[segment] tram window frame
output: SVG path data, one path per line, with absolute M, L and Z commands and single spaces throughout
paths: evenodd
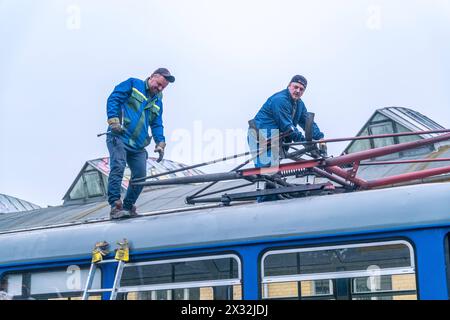
M 0 283 L 3 283 L 7 277 L 16 275 L 21 276 L 21 295 L 10 295 L 5 291 L 8 299 L 17 300 L 48 300 L 63 299 L 72 300 L 71 298 L 81 299 L 84 291 L 84 286 L 85 282 L 83 282 L 84 278 L 87 278 L 89 271 L 89 267 L 81 267 L 78 265 L 73 264 L 65 267 L 61 267 L 45 269 L 41 268 L 40 269 L 18 270 L 6 272 L 0 275 Z M 85 275 L 80 278 L 80 290 L 57 292 L 45 292 L 33 293 L 32 280 L 32 275 L 41 275 L 47 273 L 58 273 L 62 274 L 67 273 L 67 277 L 70 277 L 69 271 L 73 271 L 68 268 L 75 266 L 81 271 L 84 271 Z M 101 287 L 103 282 L 103 273 L 101 270 L 96 273 L 96 278 L 95 282 Z M 91 300 L 101 299 L 101 294 L 93 294 L 89 296 Z M 68 279 L 63 279 L 67 282 Z
M 415 295 L 415 299 L 419 297 L 417 282 L 417 272 L 415 264 L 415 254 L 413 246 L 408 240 L 386 240 L 384 241 L 363 242 L 343 244 L 334 244 L 311 247 L 293 247 L 286 249 L 280 249 L 272 248 L 266 251 L 260 258 L 260 295 L 261 299 L 303 299 L 307 300 L 316 299 L 339 299 L 344 297 L 349 299 L 353 299 L 359 296 L 370 295 L 367 293 L 359 294 L 353 291 L 354 283 L 354 279 L 368 277 L 375 275 L 379 277 L 397 275 L 413 275 L 413 284 L 414 290 L 406 290 L 370 292 L 371 296 L 377 296 L 390 295 L 394 297 L 401 295 Z M 326 251 L 338 250 L 354 248 L 365 248 L 394 245 L 405 245 L 407 247 L 409 260 L 407 265 L 391 268 L 382 268 L 377 270 L 375 274 L 373 270 L 365 269 L 336 272 L 300 273 L 301 264 L 299 263 L 300 256 L 296 257 L 297 265 L 297 273 L 291 274 L 266 276 L 266 268 L 265 266 L 266 258 L 273 255 L 308 252 L 318 253 Z M 302 284 L 306 282 L 313 282 L 320 280 L 327 280 L 332 282 L 331 293 L 327 295 L 303 295 Z M 281 284 L 286 283 L 297 284 L 297 292 L 293 293 L 289 296 L 275 295 L 271 297 L 268 289 L 270 284 Z M 347 294 L 343 295 L 339 293 L 340 289 L 344 285 Z M 278 288 L 272 287 L 275 292 Z
M 125 274 L 127 268 L 136 267 L 140 267 L 148 265 L 169 265 L 179 263 L 205 261 L 210 261 L 224 259 L 234 259 L 237 269 L 237 277 L 233 277 L 229 279 L 208 280 L 177 282 L 170 282 L 142 285 L 121 285 L 122 278 L 119 280 L 119 284 L 117 289 L 118 295 L 117 299 L 126 299 L 128 294 L 146 294 L 152 299 L 162 295 L 167 291 L 167 297 L 177 295 L 177 291 L 183 290 L 183 299 L 186 299 L 186 290 L 188 299 L 191 292 L 197 295 L 196 290 L 205 292 L 205 290 L 212 290 L 212 295 L 215 300 L 217 292 L 219 292 L 219 301 L 227 298 L 221 298 L 220 295 L 225 296 L 233 300 L 237 300 L 242 299 L 243 294 L 242 287 L 242 265 L 241 258 L 236 254 L 214 254 L 216 255 L 192 256 L 181 258 L 154 260 L 150 260 L 133 263 L 127 263 L 124 267 L 122 275 Z M 240 291 L 236 293 L 237 289 Z

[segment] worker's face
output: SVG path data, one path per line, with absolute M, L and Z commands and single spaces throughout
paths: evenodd
M 169 83 L 163 76 L 158 74 L 153 74 L 148 80 L 148 86 L 151 93 L 152 94 L 156 94 L 161 92 L 166 88 Z
M 288 87 L 291 97 L 294 101 L 295 101 L 299 100 L 302 96 L 305 90 L 305 88 L 302 84 L 295 82 L 291 82 Z

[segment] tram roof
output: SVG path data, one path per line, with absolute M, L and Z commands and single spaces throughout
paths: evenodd
M 153 211 L 139 218 L 115 221 L 105 220 L 109 207 L 104 203 L 89 204 L 80 206 L 69 206 L 41 209 L 19 216 L 0 216 L 0 241 L 0 264 L 84 257 L 88 256 L 96 242 L 106 240 L 113 246 L 118 241 L 126 237 L 130 242 L 133 252 L 168 250 L 187 247 L 216 246 L 224 246 L 228 244 L 275 239 L 311 238 L 336 236 L 351 233 L 380 232 L 398 229 L 421 228 L 433 226 L 450 226 L 450 183 L 424 184 L 392 188 L 261 203 L 243 204 L 226 207 L 211 206 L 193 207 L 189 210 L 174 210 L 170 213 Z M 175 209 L 181 195 L 193 190 L 180 187 L 173 199 L 164 199 Z M 141 211 L 153 202 L 155 195 L 160 189 L 149 193 L 142 198 Z M 43 215 L 47 215 L 46 226 L 32 223 Z M 59 216 L 70 216 L 65 225 L 59 220 Z M 16 230 L 15 221 L 24 230 Z M 25 228 L 27 224 L 35 227 Z M 197 189 L 202 186 L 190 186 Z

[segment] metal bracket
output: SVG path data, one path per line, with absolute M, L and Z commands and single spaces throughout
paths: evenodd
M 356 177 L 357 172 L 359 168 L 360 162 L 361 161 L 355 161 L 352 166 L 352 169 L 348 170 L 348 173 L 349 177 L 353 178 Z

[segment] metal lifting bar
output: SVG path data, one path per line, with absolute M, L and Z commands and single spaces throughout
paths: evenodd
M 319 143 L 337 142 L 346 141 L 357 140 L 372 139 L 390 137 L 403 136 L 418 135 L 427 134 L 446 133 L 450 132 L 450 129 L 446 129 L 442 130 L 422 131 L 414 132 L 391 134 L 387 134 L 367 136 L 357 137 L 353 137 L 330 139 L 314 140 L 302 142 L 288 143 L 283 143 L 282 146 L 289 147 L 297 145 L 309 145 Z M 250 155 L 251 152 L 242 153 L 205 162 L 189 166 L 157 174 L 136 179 L 130 181 L 130 183 L 139 185 L 143 181 L 154 178 L 175 173 L 197 168 L 208 165 L 226 161 L 244 156 Z M 310 151 L 310 148 L 304 148 L 290 154 L 293 157 L 300 156 Z M 281 134 L 279 138 L 281 138 L 287 135 L 287 133 L 283 133 L 285 134 Z M 266 145 L 270 145 L 270 138 L 269 140 Z M 251 161 L 251 158 L 247 162 Z
M 364 140 L 371 139 L 375 139 L 391 137 L 411 136 L 416 135 L 434 134 L 445 133 L 449 133 L 450 129 L 442 129 L 440 130 L 419 131 L 411 132 L 398 133 L 386 134 L 373 135 L 354 137 L 336 138 L 330 139 L 314 140 L 301 142 L 285 143 L 281 144 L 284 146 L 290 146 L 288 147 L 299 145 L 305 145 L 319 143 L 330 143 L 348 141 Z
M 221 158 L 189 166 L 157 174 L 141 178 L 131 180 L 130 183 L 137 184 L 148 179 L 156 178 L 162 176 L 175 173 L 184 171 L 201 167 L 221 162 L 223 162 L 241 157 L 246 156 L 251 154 L 251 152 L 247 152 L 243 153 L 237 154 L 230 156 Z M 272 140 L 277 139 L 281 139 L 287 136 L 291 133 L 287 132 L 279 135 L 279 136 L 270 138 L 264 142 L 260 143 L 260 147 L 269 146 Z M 257 157 L 255 156 L 246 161 L 247 164 L 250 160 Z
M 241 201 L 268 195 L 297 194 L 307 191 L 299 185 L 289 185 L 280 177 L 301 174 L 314 174 L 326 178 L 339 184 L 343 188 L 336 188 L 336 192 L 373 188 L 417 179 L 421 179 L 431 176 L 450 172 L 450 166 L 397 175 L 390 177 L 367 181 L 357 177 L 356 174 L 359 166 L 368 164 L 360 161 L 378 157 L 443 141 L 450 140 L 450 133 L 426 139 L 357 152 L 332 158 L 319 158 L 308 160 L 302 160 L 283 164 L 273 167 L 242 169 L 224 173 L 207 174 L 199 176 L 173 178 L 160 181 L 151 181 L 138 183 L 142 185 L 164 185 L 207 182 L 215 183 L 220 181 L 244 179 L 254 183 L 258 181 L 266 181 L 276 188 L 242 193 L 228 194 L 213 198 L 199 198 L 221 192 L 227 191 L 249 185 L 249 183 L 208 193 L 203 195 L 199 195 L 202 191 L 206 190 L 209 186 L 187 198 L 187 202 L 191 204 L 203 202 L 221 202 L 228 205 L 231 201 Z M 448 157 L 440 159 L 406 160 L 380 162 L 374 164 L 391 164 L 448 161 Z M 352 169 L 348 170 L 342 169 L 343 165 L 353 165 Z M 313 188 L 317 192 L 321 192 L 322 188 Z
M 336 183 L 342 187 L 330 188 L 326 190 L 334 189 L 334 192 L 343 192 L 370 188 L 423 178 L 444 173 L 450 173 L 450 166 L 398 175 L 391 177 L 367 181 L 356 176 L 359 166 L 374 165 L 450 161 L 450 158 L 434 159 L 419 159 L 394 161 L 360 162 L 370 159 L 447 140 L 450 140 L 450 129 L 411 132 L 354 137 L 331 139 L 312 140 L 312 131 L 314 120 L 314 114 L 309 113 L 305 126 L 305 142 L 281 143 L 282 157 L 295 161 L 271 167 L 240 169 L 264 152 L 274 139 L 280 139 L 291 133 L 287 132 L 261 143 L 259 151 L 255 154 L 247 152 L 202 163 L 130 181 L 133 184 L 145 186 L 154 186 L 210 182 L 194 194 L 185 198 L 188 205 L 203 202 L 221 202 L 228 205 L 231 201 L 255 199 L 260 196 L 275 195 L 285 198 L 314 191 L 319 193 L 324 191 L 324 185 L 313 185 L 307 188 L 303 185 L 289 184 L 282 177 L 315 175 L 326 178 Z M 432 134 L 440 134 L 444 134 L 424 139 L 372 149 L 334 157 L 326 157 L 326 151 L 318 148 L 318 143 L 349 141 L 404 136 Z M 195 176 L 170 178 L 162 180 L 145 181 L 145 180 L 157 177 L 245 156 L 251 154 L 253 156 L 229 172 L 206 174 Z M 270 189 L 232 194 L 224 194 L 220 197 L 208 198 L 203 197 L 248 186 L 261 181 L 265 182 Z M 220 181 L 237 180 L 238 178 L 250 182 L 233 187 L 229 187 L 203 194 L 203 192 Z M 353 166 L 349 171 L 340 167 L 347 165 Z M 311 156 L 311 160 L 302 159 L 303 155 Z M 294 145 L 304 145 L 302 149 L 295 149 Z M 294 152 L 288 153 L 286 148 L 293 148 Z
M 329 158 L 325 160 L 326 166 L 338 166 L 347 164 L 352 163 L 355 161 L 359 161 L 378 157 L 402 151 L 412 149 L 431 144 L 441 142 L 446 140 L 450 140 L 450 133 L 430 138 L 388 146 L 367 150 L 344 155 L 333 158 Z

